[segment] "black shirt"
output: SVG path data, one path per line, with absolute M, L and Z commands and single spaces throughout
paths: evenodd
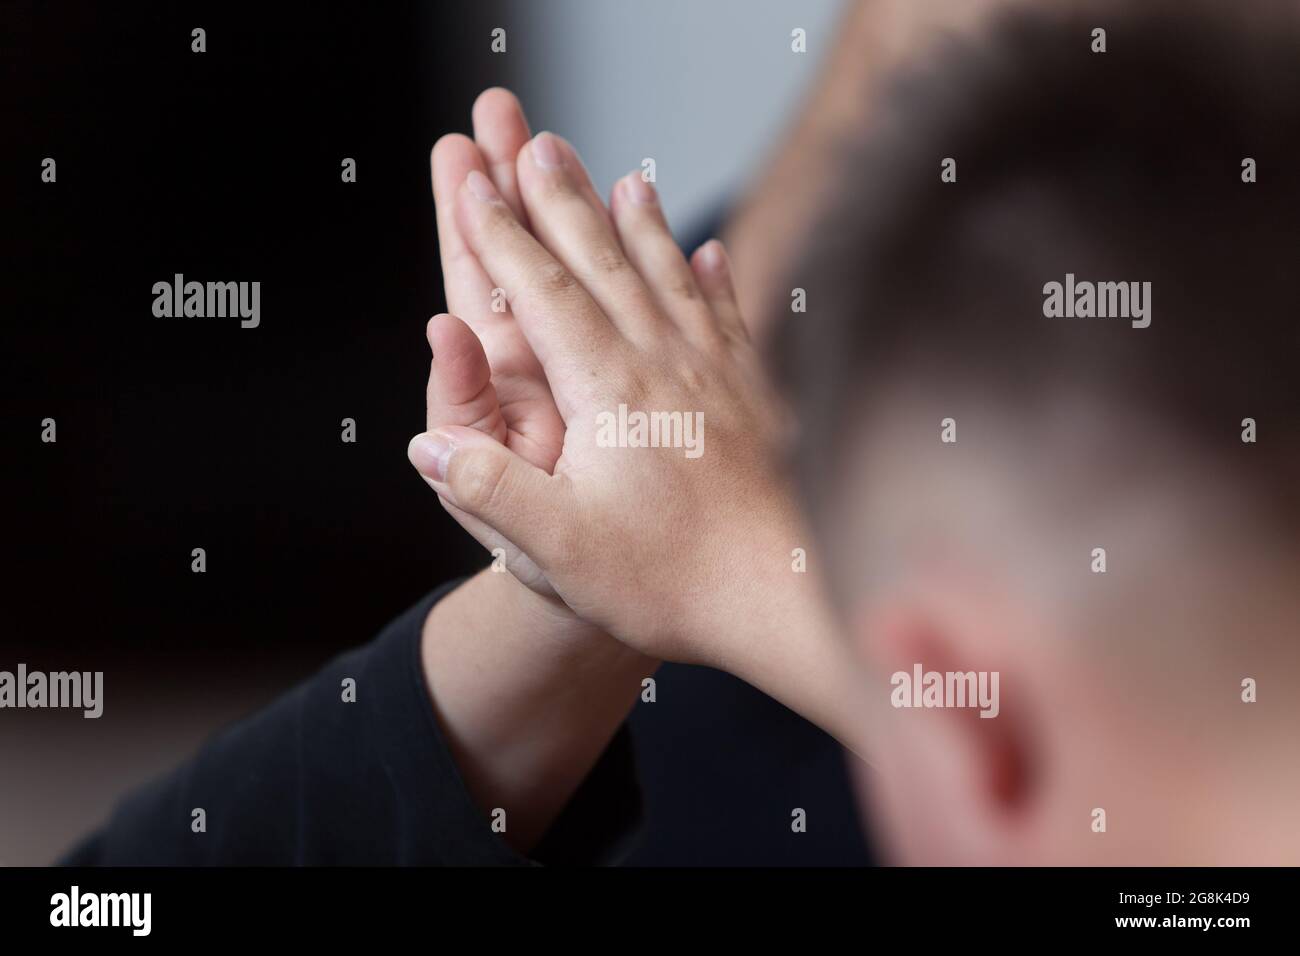
M 642 810 L 628 730 L 623 727 L 530 858 L 518 854 L 492 829 L 490 815 L 471 799 L 438 725 L 419 656 L 422 627 L 429 610 L 452 586 L 433 592 L 386 627 L 372 643 L 338 657 L 313 677 L 256 714 L 214 737 L 190 762 L 125 799 L 102 828 L 72 851 L 62 862 L 73 865 L 316 865 L 341 864 L 472 865 L 588 864 L 618 862 L 630 847 Z M 355 679 L 355 702 L 344 701 L 344 680 Z M 202 809 L 206 832 L 195 832 L 197 810 Z

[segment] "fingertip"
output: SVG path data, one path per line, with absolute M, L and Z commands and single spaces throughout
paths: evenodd
M 729 271 L 729 260 L 725 248 L 719 239 L 714 238 L 707 241 L 694 252 L 691 258 L 691 264 L 696 271 L 708 276 L 718 278 L 725 277 Z
M 481 345 L 473 331 L 465 322 L 458 317 L 449 313 L 440 313 L 431 317 L 427 324 L 427 336 L 429 343 L 435 354 L 456 351 L 481 351 Z
M 453 326 L 465 324 L 458 318 L 448 313 L 439 313 L 432 316 L 426 323 L 426 339 L 431 348 L 437 354 L 439 341 L 445 342 L 448 337 L 457 335 L 459 331 Z
M 690 265 L 700 287 L 711 305 L 719 327 L 728 338 L 737 342 L 746 342 L 749 338 L 737 302 L 730 258 L 723 243 L 714 237 L 702 245 L 691 256 Z
M 408 443 L 407 455 L 409 463 L 427 480 L 436 484 L 444 483 L 450 458 L 455 446 L 452 439 L 444 430 L 437 429 L 416 435 Z
M 461 133 L 446 134 L 435 143 L 430 155 L 431 173 L 436 201 L 455 195 L 455 191 L 464 181 L 470 171 L 482 168 L 482 160 L 477 147 L 472 140 Z
M 658 201 L 658 194 L 653 184 L 646 180 L 639 171 L 632 171 L 621 179 L 621 187 L 625 198 L 635 205 L 655 205 Z
M 436 161 L 438 157 L 447 155 L 451 152 L 458 152 L 468 147 L 473 149 L 474 143 L 470 138 L 461 133 L 448 133 L 438 137 L 430 151 L 430 162 Z
M 466 403 L 480 394 L 490 380 L 491 370 L 482 342 L 471 328 L 458 317 L 448 314 L 440 314 L 433 317 L 428 324 L 428 337 L 431 350 L 437 396 L 446 405 L 458 405 Z
M 476 98 L 471 111 L 471 118 L 476 128 L 493 120 L 522 118 L 524 114 L 521 103 L 516 95 L 505 87 L 496 86 L 484 90 Z

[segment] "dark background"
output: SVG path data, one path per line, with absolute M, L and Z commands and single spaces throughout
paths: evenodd
M 106 712 L 97 722 L 69 712 L 0 712 L 0 862 L 44 863 L 94 823 L 123 792 L 180 759 L 212 730 L 269 700 L 342 649 L 361 643 L 437 583 L 481 567 L 479 548 L 453 524 L 404 459 L 407 440 L 421 429 L 429 358 L 423 323 L 443 307 L 427 152 L 441 133 L 468 129 L 472 97 L 486 85 L 512 85 L 508 59 L 489 52 L 490 27 L 510 23 L 511 3 L 419 4 L 6 4 L 4 8 L 4 435 L 4 609 L 0 669 L 105 671 Z M 739 682 L 712 671 L 668 666 L 659 675 L 659 703 L 639 706 L 633 720 L 649 807 L 646 837 L 634 861 L 649 863 L 864 863 L 839 751 L 827 737 Z M 154 318 L 152 286 L 179 273 L 198 281 L 261 281 L 261 327 L 243 330 L 238 319 Z M 790 833 L 790 807 L 808 809 L 809 833 Z M 44 156 L 57 160 L 57 184 L 39 181 Z M 340 182 L 342 158 L 357 160 L 357 184 Z M 40 421 L 57 420 L 57 444 L 42 444 Z M 207 30 L 207 53 L 191 53 L 192 28 Z M 191 573 L 191 549 L 206 549 L 207 573 Z M 342 418 L 357 420 L 357 443 L 340 441 Z

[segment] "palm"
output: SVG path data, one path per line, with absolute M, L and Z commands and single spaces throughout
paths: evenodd
M 506 446 L 532 464 L 549 472 L 553 471 L 563 446 L 565 428 L 540 363 L 512 316 L 496 316 L 490 323 L 470 322 L 483 347 L 491 370 L 491 381 L 495 389 Z

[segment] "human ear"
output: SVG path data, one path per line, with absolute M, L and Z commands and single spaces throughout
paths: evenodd
M 857 616 L 853 635 L 878 693 L 888 696 L 888 706 L 876 711 L 883 714 L 881 771 L 896 802 L 891 814 L 914 818 L 899 824 L 913 830 L 912 841 L 930 862 L 987 862 L 1013 859 L 1031 816 L 1042 759 L 1036 744 L 1033 708 L 1018 691 L 1028 679 L 1001 632 L 1003 623 L 989 606 L 964 606 L 950 594 L 940 601 L 912 593 L 884 598 L 870 613 Z

